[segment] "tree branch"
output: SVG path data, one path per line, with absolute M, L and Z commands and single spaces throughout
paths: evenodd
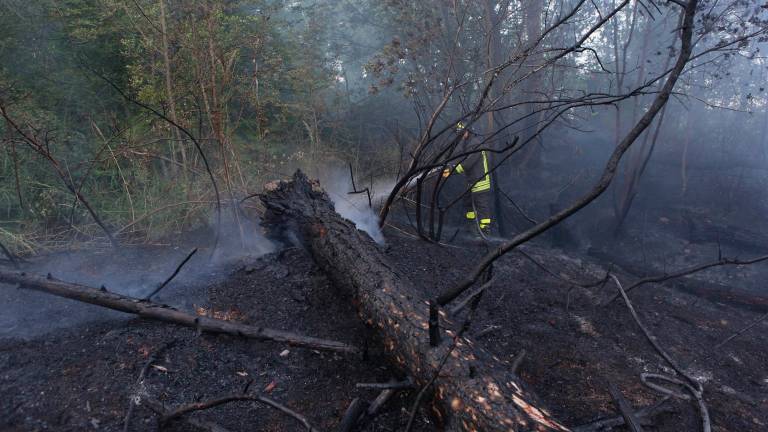
M 539 235 L 571 216 L 601 196 L 612 182 L 621 159 L 640 135 L 651 123 L 662 107 L 666 104 L 675 85 L 690 57 L 692 49 L 692 39 L 697 0 L 691 0 L 683 13 L 682 44 L 678 58 L 662 89 L 656 97 L 648 110 L 627 135 L 617 146 L 606 164 L 602 175 L 600 179 L 589 192 L 576 201 L 570 206 L 552 216 L 545 221 L 519 234 L 509 241 L 499 246 L 495 250 L 484 257 L 462 282 L 442 293 L 437 300 L 440 305 L 445 305 L 454 299 L 467 289 L 480 277 L 487 267 L 509 251 Z

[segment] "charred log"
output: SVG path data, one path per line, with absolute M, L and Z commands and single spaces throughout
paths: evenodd
M 276 341 L 314 349 L 350 353 L 359 353 L 355 347 L 339 342 L 301 335 L 285 331 L 255 326 L 186 313 L 167 305 L 130 297 L 107 291 L 104 287 L 100 289 L 53 279 L 49 274 L 48 278 L 21 272 L 9 272 L 0 270 L 0 282 L 38 291 L 66 298 L 140 316 L 144 318 L 196 328 L 201 332 L 224 334 L 251 339 Z
M 357 229 L 354 224 L 338 215 L 328 197 L 316 182 L 310 182 L 304 174 L 298 171 L 291 182 L 270 182 L 261 198 L 266 209 L 262 222 L 275 236 L 290 230 L 307 249 L 317 263 L 335 283 L 338 289 L 353 298 L 363 321 L 376 328 L 391 359 L 420 386 L 424 386 L 438 369 L 451 344 L 443 343 L 436 347 L 430 347 L 428 302 L 408 279 L 397 271 L 370 237 Z M 539 399 L 513 374 L 509 363 L 494 357 L 465 338 L 460 338 L 431 390 L 441 420 L 449 430 L 478 431 L 511 431 L 566 430 L 542 408 Z

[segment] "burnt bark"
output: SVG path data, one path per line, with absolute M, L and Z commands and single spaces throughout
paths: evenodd
M 451 344 L 443 343 L 435 347 L 430 347 L 428 302 L 410 280 L 395 268 L 371 238 L 335 212 L 333 205 L 318 183 L 310 181 L 303 173 L 297 171 L 292 181 L 274 182 L 267 185 L 261 198 L 266 209 L 261 222 L 275 237 L 289 232 L 297 237 L 323 271 L 334 281 L 337 288 L 352 298 L 362 320 L 376 329 L 391 360 L 421 387 L 430 381 Z M 509 363 L 494 357 L 465 338 L 460 338 L 431 389 L 441 422 L 450 430 L 475 431 L 522 431 L 567 430 L 542 409 L 538 398 L 513 374 Z

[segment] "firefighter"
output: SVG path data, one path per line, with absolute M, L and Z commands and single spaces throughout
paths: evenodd
M 470 154 L 455 167 L 446 169 L 442 175 L 447 176 L 454 172 L 464 175 L 467 183 L 467 188 L 470 188 L 470 193 L 464 195 L 465 218 L 478 229 L 482 237 L 490 235 L 492 223 L 491 210 L 491 181 L 488 154 L 484 150 Z M 476 135 L 461 122 L 456 125 L 456 131 L 462 137 L 456 153 L 463 153 L 473 151 L 476 143 L 474 139 Z

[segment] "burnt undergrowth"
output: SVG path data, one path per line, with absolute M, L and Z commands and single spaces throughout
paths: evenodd
M 335 430 L 353 398 L 374 399 L 379 391 L 356 388 L 357 383 L 404 379 L 386 360 L 375 336 L 358 318 L 351 302 L 339 294 L 303 250 L 288 246 L 274 253 L 235 261 L 192 282 L 181 277 L 161 293 L 202 314 L 302 333 L 367 347 L 366 358 L 296 348 L 281 343 L 248 341 L 228 336 L 199 335 L 195 330 L 120 316 L 98 316 L 91 320 L 69 322 L 21 337 L 6 330 L 0 343 L 0 430 L 124 430 L 126 413 L 133 398 L 151 399 L 169 408 L 244 391 L 265 395 L 301 414 L 319 430 Z M 623 303 L 603 304 L 617 289 L 609 283 L 583 289 L 565 281 L 590 282 L 604 278 L 607 267 L 592 259 L 531 246 L 502 258 L 494 268 L 496 278 L 483 297 L 469 334 L 479 344 L 500 358 L 511 360 L 526 351 L 517 373 L 541 397 L 556 417 L 571 427 L 617 415 L 607 385 L 613 382 L 635 408 L 650 405 L 661 399 L 641 384 L 640 373 L 670 372 L 643 337 Z M 667 285 L 645 285 L 632 293 L 632 301 L 643 319 L 673 356 L 704 384 L 714 430 L 761 431 L 768 425 L 768 382 L 765 322 L 714 351 L 714 346 L 760 316 L 762 312 L 698 297 Z M 389 230 L 384 248 L 389 258 L 430 296 L 453 284 L 484 251 L 484 246 L 458 243 L 452 246 L 429 245 Z M 228 430 L 293 431 L 303 427 L 295 420 L 272 408 L 251 402 L 237 402 L 187 415 L 195 421 L 213 423 Z M 118 262 L 122 272 L 146 272 L 162 253 L 186 255 L 187 249 L 136 249 L 131 253 L 80 253 L 82 265 L 98 278 L 100 271 L 118 271 L 111 263 Z M 669 401 L 653 421 L 652 431 L 697 430 L 700 421 L 695 406 L 688 401 Z M 363 431 L 403 430 L 416 392 L 400 391 Z M 59 300 L 43 309 L 29 308 L 19 325 L 62 319 L 81 310 L 51 313 L 72 302 Z M 128 430 L 152 430 L 159 416 L 143 403 L 135 407 Z M 426 403 L 416 418 L 414 431 L 442 430 Z M 170 422 L 170 430 L 200 430 L 186 421 Z M 22 297 L 33 294 L 3 287 L 4 296 Z M 636 278 L 613 268 L 620 279 L 629 283 Z M 144 380 L 136 381 L 146 366 Z

